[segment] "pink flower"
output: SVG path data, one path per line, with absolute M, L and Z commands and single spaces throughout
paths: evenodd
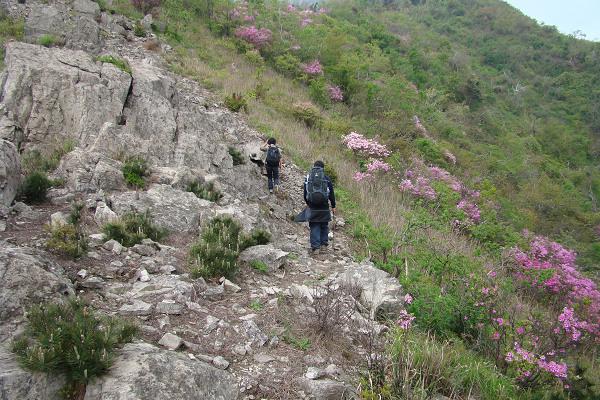
M 262 47 L 270 43 L 272 37 L 272 33 L 269 29 L 263 28 L 258 29 L 254 26 L 250 26 L 248 27 L 242 27 L 238 28 L 235 32 L 235 36 L 248 42 L 258 48 Z
M 508 352 L 505 357 L 505 360 L 508 362 L 512 362 L 514 359 L 514 354 L 512 352 Z
M 496 331 L 496 332 L 493 333 L 492 338 L 494 341 L 498 341 L 500 338 L 500 333 Z
M 301 27 L 305 27 L 313 22 L 312 19 L 308 18 L 305 18 L 301 20 L 300 25 Z
M 558 378 L 567 378 L 567 372 L 568 368 L 565 363 L 557 363 L 553 361 L 547 362 L 543 360 L 538 361 L 538 365 L 541 369 L 545 370 L 553 375 Z
M 245 15 L 243 19 L 246 22 L 253 22 L 255 19 L 255 17 L 251 15 Z
M 397 320 L 397 324 L 399 325 L 401 329 L 406 330 L 410 328 L 415 318 L 416 317 L 409 313 L 405 310 L 401 310 L 399 315 L 399 319 Z
M 288 12 L 292 12 L 296 11 L 296 7 L 292 4 L 288 4 L 287 6 L 287 10 Z
M 493 271 L 489 271 L 487 275 L 491 278 L 495 278 L 497 275 L 497 273 L 496 272 L 492 270 Z
M 516 330 L 517 334 L 521 335 L 524 334 L 525 330 L 525 328 L 523 327 L 518 327 Z
M 412 304 L 413 300 L 413 297 L 409 294 L 407 293 L 404 297 L 404 302 L 408 304 Z
M 310 63 L 306 65 L 305 66 L 303 70 L 304 70 L 304 72 L 310 75 L 318 75 L 323 73 L 322 67 L 319 60 L 315 60 Z
M 495 318 L 494 321 L 500 326 L 501 326 L 505 323 L 504 322 L 503 318 Z
M 331 100 L 335 102 L 340 102 L 344 100 L 343 92 L 339 86 L 328 86 L 328 92 L 330 99 Z
M 374 173 L 378 171 L 387 172 L 391 171 L 391 166 L 387 163 L 383 161 L 375 159 L 370 162 L 366 167 L 368 172 L 370 173 Z
M 385 145 L 381 144 L 374 140 L 365 138 L 364 136 L 360 134 L 355 132 L 351 132 L 350 134 L 343 136 L 343 143 L 350 149 L 354 151 L 362 153 L 366 155 L 377 157 L 388 157 L 391 153 Z
M 360 172 L 356 172 L 353 176 L 353 180 L 357 182 L 360 182 L 364 180 L 368 180 L 368 179 L 373 177 L 371 174 L 367 173 Z

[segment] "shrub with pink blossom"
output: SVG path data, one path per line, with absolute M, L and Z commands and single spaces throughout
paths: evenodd
M 437 199 L 437 194 L 431 185 L 429 180 L 422 176 L 418 176 L 413 183 L 413 180 L 407 179 L 402 180 L 399 186 L 400 190 L 404 192 L 408 192 L 413 195 L 431 201 Z
M 412 324 L 416 317 L 405 310 L 401 310 L 399 314 L 398 318 L 396 322 L 399 327 L 404 330 L 409 330 L 412 325 Z
M 272 33 L 269 29 L 265 28 L 256 28 L 255 26 L 239 27 L 235 32 L 235 36 L 253 45 L 257 48 L 263 47 L 267 45 L 271 42 L 272 38 Z
M 373 177 L 373 175 L 371 174 L 358 171 L 353 176 L 353 180 L 357 182 L 361 182 L 369 179 Z
M 303 18 L 300 23 L 301 28 L 302 27 L 305 27 L 309 25 L 313 22 L 313 20 L 309 18 Z
M 319 60 L 315 60 L 305 65 L 303 69 L 304 72 L 310 75 L 319 75 L 323 73 L 323 71 L 322 66 Z
M 334 102 L 341 102 L 345 99 L 344 98 L 342 90 L 339 86 L 331 86 L 331 85 L 327 88 L 330 100 Z
M 372 174 L 378 172 L 387 172 L 391 171 L 391 166 L 387 163 L 383 161 L 376 159 L 375 159 L 371 161 L 366 165 L 367 172 Z
M 366 138 L 362 135 L 355 132 L 351 132 L 350 134 L 343 136 L 343 143 L 350 149 L 358 153 L 369 156 L 380 157 L 387 157 L 391 154 L 385 145 L 379 143 L 375 140 Z

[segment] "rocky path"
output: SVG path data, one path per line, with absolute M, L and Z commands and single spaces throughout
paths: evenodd
M 219 106 L 213 95 L 195 83 L 168 72 L 158 55 L 143 46 L 153 38 L 137 39 L 127 18 L 101 13 L 96 3 L 86 0 L 19 3 L 5 0 L 0 4 L 12 14 L 25 16 L 27 41 L 34 42 L 41 34 L 59 34 L 67 46 L 50 49 L 35 45 L 14 42 L 7 45 L 0 106 L 0 138 L 22 150 L 50 147 L 67 139 L 76 141 L 76 148 L 64 156 L 53 176 L 64 180 L 64 187 L 50 190 L 48 203 L 32 207 L 20 203 L 0 209 L 0 274 L 1 326 L 0 391 L 2 399 L 53 398 L 45 390 L 56 385 L 17 369 L 7 348 L 11 338 L 23 328 L 22 310 L 32 303 L 76 293 L 102 312 L 136 319 L 141 327 L 140 339 L 124 348 L 109 374 L 88 387 L 85 399 L 338 399 L 355 397 L 359 374 L 372 350 L 373 338 L 381 337 L 386 327 L 375 320 L 393 316 L 404 306 L 398 281 L 367 263 L 357 263 L 351 256 L 340 220 L 333 250 L 317 259 L 308 254 L 308 228 L 289 219 L 303 208 L 301 187 L 304 173 L 291 163 L 286 167 L 280 196 L 266 195 L 266 180 L 252 160 L 264 138 L 246 125 L 244 119 Z M 259 227 L 272 233 L 271 244 L 252 247 L 240 254 L 240 271 L 232 281 L 192 279 L 186 255 L 205 223 L 217 215 L 229 215 L 240 221 L 245 230 Z M 83 223 L 91 246 L 87 255 L 75 261 L 48 252 L 44 247 L 48 236 L 46 224 L 62 222 L 75 201 L 84 203 Z M 147 240 L 128 249 L 100 234 L 102 224 L 131 210 L 150 211 L 156 223 L 171 233 L 161 244 Z M 121 172 L 123 155 L 141 155 L 148 161 L 151 171 L 145 191 L 128 190 Z M 195 179 L 213 183 L 225 195 L 216 203 L 201 199 L 184 189 Z M 128 60 L 132 75 L 94 59 L 97 54 L 113 54 Z M 228 150 L 231 146 L 240 150 L 248 162 L 235 166 Z M 257 271 L 248 264 L 257 259 L 268 265 L 268 271 Z M 5 150 L 0 160 L 10 159 Z

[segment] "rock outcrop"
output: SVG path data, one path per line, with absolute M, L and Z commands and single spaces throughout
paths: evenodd
M 99 379 L 87 387 L 85 400 L 144 400 L 148 399 L 165 400 L 211 399 L 216 400 L 237 400 L 238 388 L 231 375 L 201 361 L 191 359 L 183 354 L 161 349 L 146 343 L 136 343 L 126 345 L 121 352 L 109 374 Z
M 15 146 L 11 142 L 0 139 L 0 205 L 10 206 L 16 195 L 20 184 L 20 160 Z

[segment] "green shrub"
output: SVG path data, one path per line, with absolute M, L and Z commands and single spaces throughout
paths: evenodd
M 121 217 L 119 221 L 106 223 L 103 227 L 103 232 L 107 239 L 114 239 L 126 247 L 130 247 L 141 242 L 143 239 L 148 238 L 157 242 L 164 238 L 168 232 L 158 227 L 153 222 L 149 210 L 144 213 L 128 213 Z
M 255 49 L 251 49 L 246 51 L 245 54 L 246 57 L 250 63 L 256 66 L 260 66 L 264 65 L 264 60 L 261 55 L 259 51 Z
M 245 164 L 245 159 L 243 155 L 239 150 L 232 146 L 230 146 L 228 151 L 232 158 L 234 166 L 239 165 Z
M 148 169 L 146 161 L 140 157 L 129 157 L 124 163 L 122 167 L 122 171 L 125 181 L 131 186 L 138 188 L 143 188 L 145 185 L 145 178 L 148 174 Z
M 297 103 L 293 105 L 292 112 L 293 117 L 302 122 L 304 122 L 307 127 L 311 128 L 320 126 L 321 122 L 321 117 L 318 109 L 312 103 L 306 102 L 301 103 Z
M 331 103 L 325 81 L 323 78 L 315 79 L 310 82 L 309 87 L 309 93 L 310 97 L 314 102 L 322 107 L 328 107 Z
M 248 108 L 246 99 L 242 94 L 234 93 L 225 97 L 224 101 L 225 105 L 230 111 L 235 112 L 239 112 L 242 108 L 246 112 L 248 112 Z
M 85 205 L 84 203 L 80 202 L 76 202 L 72 205 L 68 220 L 69 223 L 77 226 L 80 222 L 82 217 L 82 212 L 84 211 Z
M 443 152 L 436 143 L 428 139 L 424 138 L 419 138 L 415 140 L 415 144 L 418 150 L 426 161 L 439 165 L 445 166 L 447 163 L 443 155 Z
M 104 63 L 109 63 L 115 65 L 116 67 L 129 74 L 131 74 L 131 68 L 127 61 L 121 58 L 116 57 L 111 55 L 102 55 L 97 58 L 97 61 Z
M 192 277 L 217 277 L 224 276 L 230 278 L 236 273 L 238 268 L 237 261 L 238 256 L 241 251 L 255 243 L 262 244 L 268 242 L 270 235 L 264 231 L 260 230 L 255 230 L 249 235 L 245 235 L 242 231 L 240 223 L 230 217 L 216 217 L 209 222 L 207 226 L 203 229 L 199 240 L 190 248 L 189 258 L 192 269 Z
M 253 246 L 260 245 L 264 245 L 269 243 L 271 239 L 271 235 L 268 231 L 261 229 L 255 229 L 248 235 L 243 236 L 241 244 L 242 250 Z
M 106 373 L 112 364 L 116 347 L 131 341 L 137 332 L 136 326 L 119 318 L 111 317 L 97 316 L 91 308 L 78 299 L 71 299 L 64 304 L 44 304 L 32 306 L 26 314 L 27 322 L 24 334 L 13 342 L 12 350 L 16 355 L 21 366 L 28 370 L 65 376 L 67 382 L 64 391 L 68 398 L 76 398 L 85 392 L 85 386 L 94 379 Z
M 133 29 L 135 36 L 140 37 L 145 37 L 146 35 L 146 31 L 139 20 L 134 25 L 134 29 Z
M 324 169 L 325 175 L 329 177 L 333 185 L 336 185 L 338 178 L 337 172 L 336 171 L 331 164 L 327 163 Z
M 300 60 L 292 54 L 288 53 L 283 53 L 285 54 L 275 57 L 274 64 L 275 69 L 280 72 L 287 76 L 294 76 L 298 73 L 300 64 Z
M 269 268 L 263 261 L 257 260 L 252 260 L 250 263 L 251 268 L 252 268 L 259 272 L 263 273 L 267 273 L 269 272 Z
M 28 203 L 39 203 L 46 200 L 47 190 L 52 186 L 52 182 L 44 172 L 35 171 L 25 177 L 20 189 L 20 196 Z
M 64 224 L 66 225 L 57 226 L 50 229 L 50 237 L 46 243 L 46 247 L 50 250 L 75 258 L 79 258 L 86 253 L 88 246 L 87 241 L 85 236 L 78 227 L 72 224 Z
M 187 191 L 195 194 L 199 198 L 211 201 L 216 202 L 224 196 L 215 188 L 214 182 L 204 183 L 197 181 L 193 182 L 187 186 Z
M 41 35 L 38 39 L 38 44 L 39 44 L 46 47 L 51 47 L 55 45 L 58 41 L 56 37 L 52 35 L 48 34 L 43 34 L 45 35 Z
M 393 333 L 393 343 L 390 350 L 393 370 L 391 374 L 393 381 L 392 386 L 395 393 L 399 398 L 422 399 L 428 399 L 432 396 L 440 394 L 457 398 L 467 398 L 471 396 L 484 400 L 507 399 L 518 398 L 518 389 L 509 378 L 501 374 L 492 363 L 485 361 L 465 348 L 461 342 L 440 342 L 429 336 L 413 330 L 405 331 L 399 329 Z
M 22 40 L 24 35 L 24 19 L 19 19 L 15 20 L 11 18 L 2 10 L 0 13 L 0 38 L 13 38 L 17 40 Z

